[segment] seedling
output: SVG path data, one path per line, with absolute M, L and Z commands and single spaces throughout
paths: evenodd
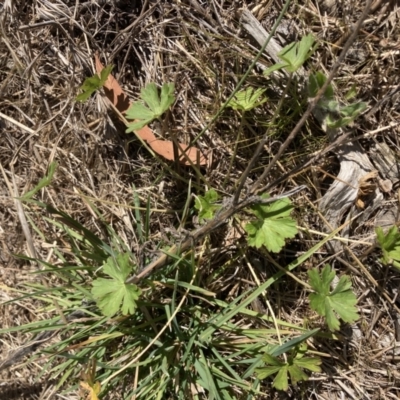
M 267 76 L 273 72 L 284 68 L 290 73 L 296 72 L 306 61 L 313 53 L 316 49 L 317 45 L 313 36 L 311 35 L 307 35 L 302 38 L 300 42 L 295 42 L 291 43 L 282 49 L 277 55 L 283 62 L 274 65 L 264 71 L 264 75 Z
M 351 289 L 351 282 L 349 277 L 345 275 L 342 276 L 333 291 L 330 291 L 330 286 L 336 275 L 335 271 L 328 265 L 323 268 L 321 276 L 316 268 L 308 271 L 311 287 L 316 292 L 309 295 L 311 308 L 320 315 L 325 317 L 328 326 L 331 331 L 336 331 L 340 329 L 340 324 L 339 319 L 335 316 L 338 315 L 344 322 L 351 323 L 355 321 L 359 318 L 356 306 L 357 300 L 355 295 Z
M 112 278 L 112 279 L 97 278 L 93 283 L 92 293 L 97 302 L 97 305 L 105 316 L 111 317 L 121 310 L 123 315 L 128 315 L 133 314 L 136 308 L 136 302 L 141 295 L 141 291 L 135 284 L 125 284 L 127 278 L 132 271 L 132 267 L 129 261 L 129 253 L 124 254 L 118 254 L 115 258 L 111 257 L 103 264 L 103 273 Z
M 376 228 L 377 239 L 383 253 L 383 256 L 381 260 L 385 265 L 392 265 L 398 269 L 400 269 L 400 234 L 398 230 L 397 226 L 392 226 L 385 235 L 381 227 Z
M 292 350 L 289 354 L 286 361 L 280 360 L 279 358 L 267 353 L 261 358 L 267 365 L 261 368 L 256 369 L 257 376 L 260 380 L 276 374 L 272 386 L 279 390 L 287 391 L 289 386 L 289 377 L 293 385 L 295 385 L 299 382 L 308 380 L 308 375 L 303 371 L 306 370 L 313 372 L 321 372 L 320 363 L 321 365 L 321 359 L 309 357 L 304 357 L 307 351 L 307 344 L 302 344 Z
M 196 196 L 195 201 L 195 208 L 199 213 L 199 218 L 200 222 L 204 222 L 206 220 L 212 219 L 217 211 L 223 206 L 215 204 L 219 199 L 219 195 L 214 189 L 210 189 L 210 190 L 206 192 L 204 196 Z
M 245 229 L 248 234 L 248 241 L 249 245 L 259 248 L 264 245 L 269 251 L 277 253 L 282 249 L 285 244 L 285 239 L 292 238 L 296 235 L 298 231 L 296 226 L 296 222 L 291 218 L 290 214 L 293 208 L 290 199 L 286 198 L 267 205 L 258 204 L 251 207 L 251 212 L 258 218 L 245 226 Z M 264 195 L 264 198 L 269 197 Z
M 367 104 L 364 102 L 358 102 L 345 106 L 341 106 L 335 98 L 334 91 L 331 83 L 327 88 L 323 96 L 318 103 L 318 105 L 327 115 L 324 121 L 327 127 L 334 129 L 344 127 L 353 121 L 367 108 Z M 321 72 L 317 72 L 317 73 L 310 75 L 308 89 L 310 99 L 311 98 L 315 97 L 318 92 L 322 87 L 327 79 Z
M 102 88 L 111 72 L 114 66 L 110 65 L 101 70 L 100 76 L 97 74 L 91 77 L 86 78 L 84 82 L 79 89 L 84 91 L 76 97 L 76 101 L 84 102 L 97 90 Z
M 250 87 L 245 90 L 239 91 L 235 96 L 228 104 L 228 106 L 236 110 L 244 112 L 246 111 L 250 111 L 266 102 L 268 100 L 265 98 L 261 98 L 266 89 L 254 89 Z
M 164 83 L 161 89 L 161 97 L 159 94 L 158 89 L 155 83 L 150 83 L 141 90 L 141 101 L 134 102 L 127 111 L 126 114 L 127 119 L 136 121 L 129 123 L 128 127 L 126 131 L 127 133 L 138 130 L 147 125 L 154 120 L 162 116 L 162 114 L 168 110 L 175 100 L 174 91 L 174 83 Z

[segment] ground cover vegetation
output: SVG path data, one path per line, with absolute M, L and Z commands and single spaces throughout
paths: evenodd
M 399 202 L 399 47 L 393 38 L 400 33 L 397 2 L 263 1 L 85 1 L 38 0 L 34 2 L 6 0 L 0 8 L 0 216 L 1 372 L 0 399 L 339 399 L 398 399 L 400 394 L 397 367 L 400 349 L 398 289 L 400 263 Z

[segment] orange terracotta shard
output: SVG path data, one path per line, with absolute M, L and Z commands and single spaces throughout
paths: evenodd
M 147 126 L 146 126 L 135 132 L 142 140 L 146 141 L 153 151 L 168 160 L 174 161 L 174 146 L 172 141 L 157 139 L 151 129 Z M 123 114 L 129 109 L 131 103 L 128 97 L 124 92 L 116 79 L 110 74 L 107 79 L 104 85 L 104 90 L 107 97 L 120 113 Z M 179 143 L 180 147 L 185 153 L 178 149 L 179 158 L 179 162 L 185 165 L 190 165 L 188 159 L 195 165 L 207 165 L 207 159 L 205 155 L 200 153 L 200 150 L 194 147 L 190 147 L 183 143 Z M 96 71 L 99 75 L 103 68 L 104 68 L 96 54 L 95 59 Z

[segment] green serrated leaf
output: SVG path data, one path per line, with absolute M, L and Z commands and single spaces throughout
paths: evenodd
M 264 367 L 255 369 L 256 375 L 257 373 L 257 378 L 261 380 L 264 379 L 265 379 L 270 376 L 277 373 L 282 367 L 280 366 L 268 366 Z
M 280 369 L 275 378 L 273 382 L 273 387 L 274 387 L 278 390 L 288 391 L 288 366 L 286 365 Z
M 100 89 L 105 83 L 108 77 L 112 70 L 113 66 L 109 65 L 104 68 L 103 69 L 100 74 L 100 78 L 97 74 L 91 77 L 86 78 L 84 82 L 79 89 L 84 92 L 76 96 L 76 101 L 80 101 L 82 102 L 87 100 L 95 91 Z
M 279 390 L 288 390 L 288 378 L 289 376 L 293 385 L 297 384 L 298 382 L 308 380 L 308 375 L 302 370 L 307 370 L 313 372 L 320 372 L 321 370 L 320 366 L 321 360 L 317 358 L 303 357 L 307 349 L 306 343 L 302 343 L 292 350 L 287 357 L 287 362 L 281 362 L 278 358 L 267 353 L 263 355 L 262 359 L 266 364 L 264 367 L 255 369 L 258 379 L 264 379 L 274 374 L 277 374 L 273 382 L 274 387 Z M 303 349 L 303 353 L 298 358 L 298 352 L 301 345 Z
M 150 120 L 154 117 L 154 113 L 147 107 L 143 104 L 139 102 L 136 102 L 131 105 L 129 109 L 127 110 L 126 115 L 128 119 L 138 119 L 143 120 L 150 119 Z
M 321 359 L 308 357 L 304 357 L 295 360 L 295 363 L 297 366 L 310 371 L 313 372 L 321 372 L 321 368 L 320 366 L 322 362 Z
M 101 72 L 100 75 L 100 83 L 101 87 L 104 86 L 104 85 L 113 69 L 113 65 L 109 65 L 105 67 L 104 67 Z
M 195 208 L 199 213 L 199 218 L 201 222 L 208 219 L 213 219 L 215 212 L 219 210 L 223 206 L 214 203 L 218 202 L 219 197 L 218 193 L 214 189 L 210 189 L 210 190 L 206 192 L 204 196 L 196 196 L 195 201 Z
M 350 288 L 351 290 L 351 282 L 350 277 L 349 277 L 345 275 L 340 278 L 338 283 L 334 290 L 333 290 L 331 294 L 333 295 L 334 294 L 344 292 L 349 290 Z
M 387 265 L 390 264 L 399 269 L 400 265 L 400 234 L 397 226 L 393 226 L 385 234 L 381 227 L 378 227 L 376 230 L 378 242 L 380 245 L 383 253 L 382 262 Z
M 129 124 L 125 132 L 128 133 L 135 131 L 137 131 L 141 129 L 145 126 L 152 122 L 152 119 L 147 119 L 149 120 L 142 120 L 133 122 Z
M 268 364 L 272 366 L 276 366 L 281 367 L 286 364 L 285 363 L 281 362 L 278 358 L 268 353 L 265 353 L 262 358 L 263 361 Z
M 278 55 L 282 60 L 288 64 L 285 68 L 290 72 L 296 72 L 305 62 L 312 54 L 316 49 L 314 36 L 308 35 L 302 38 L 300 42 L 295 42 L 288 45 L 281 50 Z
M 160 98 L 158 89 L 155 83 L 149 83 L 146 87 L 141 90 L 141 98 L 145 103 L 140 101 L 132 103 L 126 114 L 127 119 L 136 120 L 128 125 L 126 132 L 128 133 L 142 128 L 154 120 L 160 117 L 174 103 L 175 99 L 173 94 L 174 90 L 174 83 L 164 83 L 161 89 L 161 98 Z
M 256 215 L 258 219 L 249 223 L 245 227 L 245 229 L 248 234 L 248 238 L 247 238 L 249 245 L 259 248 L 264 245 L 270 252 L 279 252 L 285 244 L 285 239 L 292 238 L 298 233 L 296 222 L 289 216 L 293 208 L 289 199 L 285 198 L 286 199 L 279 200 L 269 205 L 264 205 L 260 204 L 256 205 L 251 208 L 252 212 Z
M 308 271 L 310 285 L 315 292 L 309 295 L 310 303 L 311 308 L 320 315 L 325 317 L 328 326 L 330 330 L 334 331 L 340 329 L 340 324 L 336 314 L 345 322 L 351 323 L 359 318 L 356 306 L 357 300 L 355 295 L 351 290 L 351 284 L 350 279 L 346 276 L 341 277 L 335 289 L 331 293 L 330 286 L 336 274 L 329 265 L 326 265 L 319 276 L 318 269 L 312 269 Z
M 314 74 L 311 74 L 309 78 L 308 91 L 310 99 L 311 98 L 315 97 L 319 91 L 325 83 L 327 79 L 325 75 L 321 72 L 319 71 Z M 329 84 L 321 100 L 334 100 L 334 94 L 333 85 Z
M 335 311 L 344 322 L 351 323 L 357 320 L 359 317 L 356 306 L 357 302 L 357 298 L 351 290 L 347 290 L 339 293 L 333 293 L 329 297 L 330 304 L 331 308 Z
M 287 63 L 277 63 L 268 68 L 263 72 L 264 76 L 267 76 L 271 74 L 271 73 L 284 68 L 288 67 L 290 65 Z
M 130 265 L 128 252 L 123 254 L 118 254 L 115 258 L 111 257 L 103 264 L 103 273 L 112 278 L 110 279 L 99 278 L 93 281 L 92 294 L 96 300 L 99 308 L 105 316 L 111 317 L 121 310 L 124 315 L 128 315 L 133 314 L 136 308 L 136 302 L 139 298 L 141 291 L 135 284 L 125 284 L 126 279 L 132 271 L 132 266 Z
M 293 364 L 288 367 L 288 371 L 291 381 L 293 385 L 297 385 L 298 382 L 302 381 L 306 381 L 308 380 L 308 376 L 297 364 Z
M 348 117 L 354 119 L 360 115 L 367 107 L 367 103 L 363 102 L 357 102 L 359 103 L 354 103 L 340 108 L 340 114 L 344 116 L 344 117 Z
M 249 111 L 261 105 L 267 101 L 267 99 L 260 99 L 266 89 L 258 89 L 254 90 L 253 88 L 248 88 L 245 90 L 239 91 L 235 96 L 228 104 L 228 106 L 236 110 L 245 111 Z
M 336 316 L 328 298 L 323 299 L 325 300 L 325 306 L 324 313 L 327 325 L 331 331 L 336 331 L 340 329 L 340 322 L 338 318 Z
M 166 110 L 170 108 L 174 102 L 175 101 L 175 97 L 173 93 L 174 93 L 175 87 L 173 83 L 167 83 L 162 86 L 161 93 L 161 104 L 160 109 L 162 110 Z
M 157 116 L 160 115 L 160 100 L 159 96 L 158 89 L 155 83 L 148 83 L 141 91 L 141 98 L 145 101 L 147 105 L 153 113 L 153 114 Z
M 397 226 L 393 226 L 387 231 L 386 235 L 384 232 L 382 228 L 378 227 L 376 230 L 378 237 L 378 241 L 382 249 L 387 250 L 385 251 L 390 251 L 394 249 L 400 240 L 400 234 L 399 234 Z

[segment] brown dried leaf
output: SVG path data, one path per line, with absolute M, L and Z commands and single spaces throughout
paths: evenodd
M 357 195 L 356 204 L 357 208 L 361 209 L 365 209 L 365 202 L 368 197 L 376 191 L 377 185 L 376 179 L 378 175 L 378 171 L 375 170 L 368 173 L 360 178 L 359 183 L 359 187 Z
M 377 186 L 375 178 L 377 178 L 379 172 L 375 170 L 368 173 L 362 177 L 359 181 L 359 185 L 358 196 L 365 196 L 370 194 L 374 192 Z
M 166 140 L 161 140 L 157 139 L 151 129 L 147 125 L 141 129 L 135 132 L 142 140 L 146 141 L 155 152 L 168 160 L 175 161 L 173 146 L 173 142 Z M 123 114 L 128 110 L 131 104 L 128 97 L 124 92 L 115 78 L 110 74 L 104 85 L 104 90 L 107 97 L 120 113 Z M 185 153 L 184 155 L 178 148 L 179 162 L 185 165 L 191 165 L 187 158 L 196 166 L 199 161 L 199 165 L 207 165 L 207 159 L 205 155 L 200 153 L 198 149 L 194 147 L 188 148 L 189 146 L 183 143 L 179 143 L 180 146 Z M 96 71 L 99 75 L 103 68 L 104 68 L 97 55 L 95 55 Z
M 178 149 L 178 154 L 180 154 L 179 160 L 182 164 L 186 165 L 190 165 L 189 161 L 185 158 L 187 157 L 191 160 L 193 164 L 197 165 L 197 154 L 199 154 L 200 165 L 205 165 L 207 162 L 206 158 L 202 155 L 198 149 L 194 147 L 188 149 L 188 145 L 180 143 L 181 148 L 185 152 L 186 156 Z M 172 161 L 174 160 L 174 149 L 173 142 L 170 141 L 158 140 L 157 139 L 151 142 L 148 142 L 150 147 L 158 154 L 162 155 L 165 158 Z

